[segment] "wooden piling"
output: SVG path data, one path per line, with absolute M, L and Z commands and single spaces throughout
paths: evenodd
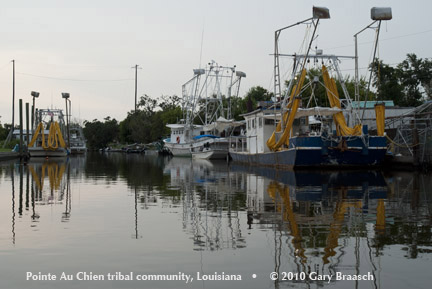
M 23 147 L 23 106 L 22 99 L 19 99 L 19 123 L 20 137 L 19 152 L 21 157 L 22 157 L 24 152 Z
M 28 149 L 28 145 L 30 141 L 29 138 L 29 120 L 30 122 L 29 117 L 29 104 L 27 101 L 26 106 L 26 146 Z

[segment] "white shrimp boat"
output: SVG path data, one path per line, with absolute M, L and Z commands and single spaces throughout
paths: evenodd
M 183 85 L 183 108 L 184 118 L 178 124 L 166 124 L 171 130 L 170 138 L 164 139 L 164 146 L 169 149 L 173 156 L 200 158 L 201 159 L 227 159 L 229 151 L 229 141 L 224 136 L 229 134 L 230 126 L 240 125 L 241 124 L 230 119 L 230 107 L 227 109 L 223 107 L 223 87 L 227 88 L 227 96 L 230 100 L 232 89 L 236 86 L 237 95 L 241 78 L 247 75 L 240 71 L 236 71 L 235 67 L 227 67 L 221 66 L 212 61 L 206 69 L 194 69 L 194 77 Z M 225 118 L 225 113 L 228 119 Z

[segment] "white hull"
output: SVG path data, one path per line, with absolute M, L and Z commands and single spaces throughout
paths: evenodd
M 28 148 L 29 153 L 31 157 L 63 157 L 67 156 L 67 150 L 63 148 L 59 148 L 55 150 L 46 150 L 41 147 L 30 147 L 32 148 Z
M 171 152 L 174 156 L 188 157 L 192 157 L 192 155 L 191 151 L 197 151 L 202 147 L 203 147 L 208 143 L 210 144 L 214 142 L 214 139 L 203 139 L 201 140 L 200 140 L 188 143 L 174 143 L 166 142 L 165 145 Z
M 71 147 L 70 150 L 71 150 L 71 154 L 85 154 L 87 152 L 87 148 L 85 147 Z
M 205 150 L 207 151 L 196 152 L 192 152 L 192 158 L 195 159 L 210 159 L 214 153 L 214 151 L 210 150 Z
M 225 139 L 212 139 L 209 138 L 189 143 L 172 143 L 166 142 L 165 145 L 171 152 L 173 156 L 182 157 L 191 157 L 195 159 L 226 159 L 228 156 L 228 141 Z

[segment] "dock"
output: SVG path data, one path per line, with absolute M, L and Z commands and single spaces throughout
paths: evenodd
M 10 151 L 12 152 L 0 152 L 0 161 L 12 160 L 13 159 L 19 158 L 19 154 L 18 152 L 14 152 Z

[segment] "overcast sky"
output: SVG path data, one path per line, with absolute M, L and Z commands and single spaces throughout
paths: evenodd
M 417 1 L 319 0 L 312 1 L 266 0 L 86 0 L 64 1 L 60 0 L 10 1 L 2 0 L 0 14 L 0 123 L 11 123 L 12 83 L 12 59 L 16 60 L 16 108 L 20 97 L 26 102 L 31 102 L 30 91 L 41 92 L 36 106 L 42 108 L 65 108 L 60 92 L 70 92 L 73 116 L 82 120 L 102 119 L 108 115 L 122 121 L 134 105 L 134 65 L 139 64 L 143 68 L 138 71 L 138 96 L 145 94 L 155 98 L 165 95 L 181 94 L 181 85 L 192 77 L 192 69 L 201 66 L 212 60 L 227 66 L 236 65 L 238 70 L 246 72 L 247 78 L 243 80 L 240 95 L 244 95 L 249 88 L 259 85 L 272 91 L 273 58 L 269 55 L 274 51 L 274 31 L 310 17 L 313 5 L 329 7 L 331 19 L 321 21 L 316 45 L 327 53 L 343 55 L 354 55 L 353 35 L 371 22 L 370 7 L 392 7 L 393 19 L 383 24 L 380 36 L 379 57 L 389 64 L 396 64 L 405 59 L 407 53 L 414 53 L 423 58 L 431 57 L 432 22 L 429 17 L 432 10 L 432 1 L 422 0 Z M 305 25 L 282 34 L 280 53 L 297 53 L 304 36 Z M 359 36 L 360 50 L 360 67 L 366 67 L 371 58 L 374 31 L 368 30 Z M 354 61 L 343 65 L 344 73 L 354 75 Z

